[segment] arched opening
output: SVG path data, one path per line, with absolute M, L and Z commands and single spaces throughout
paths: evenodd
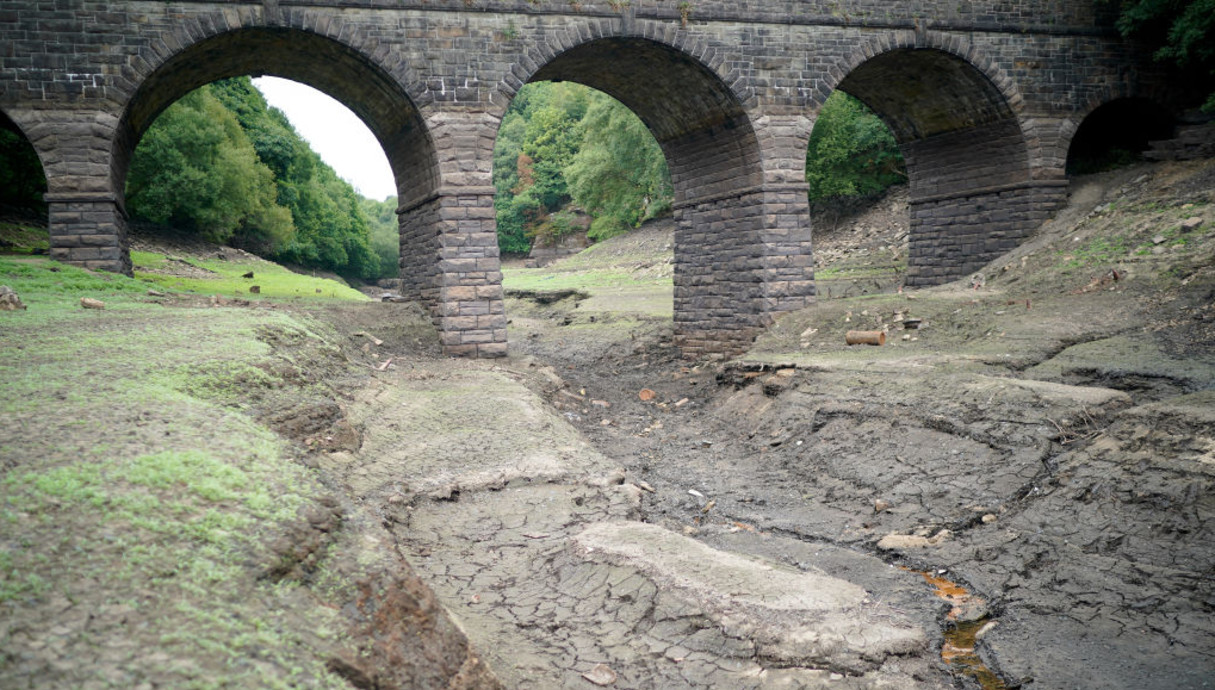
M 898 142 L 885 122 L 859 100 L 838 89 L 820 107 L 809 141 L 806 157 L 806 178 L 814 231 L 816 295 L 827 298 L 851 296 L 892 290 L 901 281 L 906 267 L 908 226 L 906 166 Z
M 836 87 L 861 101 L 889 126 L 902 152 L 908 176 L 911 209 L 908 264 L 904 282 L 908 285 L 931 285 L 963 277 L 1019 243 L 1036 224 L 1047 217 L 1061 195 L 1052 185 L 1031 180 L 1027 141 L 1008 99 L 989 75 L 961 57 L 941 49 L 905 47 L 884 52 L 854 67 Z
M 46 206 L 43 197 L 47 190 L 47 182 L 39 156 L 20 128 L 4 113 L 0 111 L 0 253 L 44 253 L 48 252 Z
M 47 182 L 39 156 L 21 129 L 4 113 L 0 111 L 0 206 L 9 211 L 17 210 L 44 213 L 46 208 L 43 196 L 47 190 Z
M 652 134 L 666 159 L 673 191 L 674 237 L 674 314 L 676 339 L 687 356 L 730 348 L 729 343 L 747 343 L 766 319 L 765 286 L 758 273 L 764 268 L 764 208 L 759 142 L 740 98 L 713 69 L 683 51 L 655 41 L 637 38 L 604 38 L 586 42 L 558 54 L 521 80 L 527 82 L 574 82 L 605 93 L 636 114 Z
M 384 150 L 395 178 L 399 206 L 401 274 L 404 279 L 403 291 L 413 298 L 433 301 L 438 293 L 438 252 L 431 207 L 439 177 L 434 147 L 420 113 L 397 80 L 348 45 L 304 31 L 259 28 L 234 31 L 200 41 L 168 59 L 140 87 L 123 114 L 113 146 L 113 186 L 124 206 L 123 192 L 141 171 L 131 169 L 135 148 L 161 114 L 182 97 L 193 98 L 199 88 L 212 83 L 226 84 L 227 99 L 232 100 L 232 90 L 244 88 L 232 77 L 271 75 L 306 84 L 328 94 L 354 112 L 369 128 Z
M 1092 111 L 1083 121 L 1073 136 L 1068 151 L 1066 170 L 1069 175 L 1080 175 L 1098 172 L 1141 160 L 1141 154 L 1149 148 L 1152 141 L 1170 139 L 1174 134 L 1175 120 L 1166 109 L 1151 100 L 1136 98 L 1121 98 L 1104 104 Z
M 344 170 L 346 175 L 359 175 L 377 159 L 384 170 L 376 181 L 387 194 L 394 183 L 378 142 L 351 112 L 322 93 L 296 82 L 269 78 L 270 99 L 247 76 L 216 81 L 188 93 L 163 111 L 143 135 L 133 154 L 124 191 L 132 234 L 153 237 L 169 232 L 241 249 L 289 266 L 336 273 L 349 281 L 364 282 L 399 274 L 399 239 L 396 218 L 385 230 L 391 245 L 383 258 L 373 245 L 373 224 L 364 209 L 372 201 L 363 198 L 332 164 L 342 159 L 325 160 L 313 147 L 342 146 L 346 153 L 362 146 L 367 160 L 360 168 Z M 309 125 L 308 115 L 323 112 L 326 122 L 311 131 L 312 141 L 295 124 Z M 270 106 L 276 100 L 287 108 L 286 112 Z M 389 214 L 397 209 L 394 198 Z

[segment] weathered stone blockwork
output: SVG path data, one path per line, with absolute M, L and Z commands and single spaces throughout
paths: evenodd
M 51 244 L 50 257 L 56 260 L 95 270 L 106 270 L 131 274 L 132 268 L 126 245 L 127 230 L 126 217 L 114 199 L 101 196 L 57 196 L 48 194 L 50 240 Z
M 640 115 L 664 148 L 676 190 L 676 326 L 688 356 L 737 351 L 777 313 L 809 304 L 814 297 L 809 214 L 804 199 L 804 155 L 818 109 L 833 89 L 843 89 L 869 103 L 890 123 L 908 156 L 915 208 L 909 284 L 928 284 L 962 276 L 1020 238 L 1059 203 L 1068 143 L 1084 115 L 1112 98 L 1139 95 L 1178 105 L 1188 95 L 1171 88 L 1145 57 L 1112 32 L 1110 11 L 1089 0 L 1029 0 L 1025 2 L 922 0 L 700 0 L 682 5 L 665 0 L 568 3 L 562 0 L 183 0 L 167 3 L 134 0 L 33 0 L 0 5 L 0 108 L 39 151 L 48 178 L 54 256 L 90 267 L 129 272 L 122 192 L 130 155 L 148 125 L 165 106 L 204 82 L 240 74 L 274 74 L 317 86 L 351 107 L 381 140 L 396 176 L 401 207 L 402 275 L 409 292 L 429 306 L 451 355 L 503 355 L 506 337 L 490 184 L 493 146 L 500 117 L 521 84 L 542 78 L 578 81 L 611 94 Z
M 905 282 L 909 286 L 923 286 L 939 284 L 974 272 L 998 256 L 1018 246 L 1032 230 L 1046 220 L 1066 201 L 1066 180 L 1003 189 L 989 192 L 975 192 L 913 201 L 911 207 L 911 232 L 909 238 L 909 264 Z

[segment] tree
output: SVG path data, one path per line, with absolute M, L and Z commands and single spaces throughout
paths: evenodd
M 297 133 L 281 110 L 269 107 L 248 76 L 214 82 L 212 86 L 217 96 L 238 119 L 250 138 L 260 160 L 273 171 L 278 189 L 277 202 L 290 210 L 296 232 L 291 242 L 275 254 L 275 258 L 308 266 L 333 270 L 348 277 L 367 278 L 381 277 L 383 270 L 381 258 L 372 247 L 369 224 L 359 197 L 351 185 L 338 177 Z M 395 261 L 390 274 L 396 275 Z
M 127 201 L 133 215 L 156 222 L 195 230 L 212 242 L 231 242 L 261 252 L 274 252 L 290 243 L 294 234 L 290 213 L 277 203 L 273 173 L 262 163 L 235 116 L 218 101 L 206 86 L 188 94 L 170 107 L 149 128 L 136 149 L 127 178 Z
M 547 104 L 532 112 L 525 129 L 522 151 L 530 160 L 531 192 L 548 213 L 559 209 L 570 199 L 564 173 L 577 151 L 582 138 L 582 132 L 579 126 L 587 108 L 587 88 L 562 84 L 560 88 L 551 88 Z
M 196 230 L 212 241 L 232 243 L 271 258 L 335 271 L 348 277 L 377 278 L 384 271 L 380 255 L 372 248 L 369 224 L 359 197 L 349 183 L 339 178 L 296 132 L 282 112 L 269 106 L 248 77 L 221 80 L 186 95 L 154 122 L 135 151 L 127 183 L 127 199 L 135 216 Z
M 496 192 L 495 205 L 500 249 L 505 253 L 527 253 L 536 234 L 550 235 L 552 229 L 574 228 L 565 216 L 556 216 L 572 202 L 586 208 L 594 218 L 590 235 L 601 238 L 627 230 L 646 219 L 669 210 L 673 195 L 661 150 L 641 121 L 621 104 L 606 95 L 577 84 L 541 82 L 522 87 L 503 118 L 494 152 L 493 180 Z
M 382 201 L 364 198 L 360 202 L 363 213 L 367 220 L 370 231 L 370 241 L 372 249 L 379 259 L 379 271 L 376 277 L 383 278 L 395 278 L 399 276 L 400 242 L 398 218 L 396 211 L 399 204 L 395 196 Z
M 628 231 L 646 220 L 669 210 L 673 195 L 669 173 L 663 153 L 653 136 L 637 116 L 616 100 L 603 94 L 596 94 L 582 122 L 583 139 L 581 146 L 564 172 L 573 201 L 585 209 L 593 218 L 589 234 L 592 239 L 599 240 Z
M 1189 72 L 1207 94 L 1203 110 L 1215 113 L 1215 0 L 1121 0 L 1117 27 L 1124 36 L 1140 40 L 1154 49 L 1155 60 L 1173 64 Z
M 46 181 L 39 158 L 32 146 L 19 132 L 4 127 L 6 118 L 0 114 L 0 204 L 44 210 L 43 195 L 46 191 Z
M 872 194 L 906 179 L 903 159 L 889 127 L 860 101 L 840 91 L 836 91 L 826 101 L 820 111 L 807 149 L 806 172 L 810 201 L 816 201 L 833 197 L 856 196 Z

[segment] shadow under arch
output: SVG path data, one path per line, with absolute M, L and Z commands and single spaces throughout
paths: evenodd
M 43 198 L 47 191 L 47 181 L 41 156 L 23 129 L 2 110 L 0 110 L 0 210 L 8 212 L 19 211 L 34 216 L 41 216 L 41 222 L 45 222 L 46 205 Z
M 1092 108 L 1081 118 L 1068 143 L 1066 171 L 1070 175 L 1096 172 L 1133 161 L 1141 153 L 1149 148 L 1151 141 L 1171 139 L 1178 124 L 1175 116 L 1164 106 L 1149 98 L 1139 97 L 1118 97 Z
M 865 103 L 890 127 L 903 153 L 910 183 L 911 223 L 906 284 L 910 286 L 939 284 L 968 275 L 1021 242 L 1066 199 L 1066 180 L 1038 180 L 1031 173 L 1031 144 L 1016 110 L 1021 99 L 1001 73 L 968 48 L 954 50 L 928 45 L 893 45 L 850 66 L 835 86 Z
M 740 350 L 752 341 L 756 332 L 769 322 L 771 312 L 765 262 L 774 249 L 764 241 L 765 204 L 760 142 L 743 99 L 718 71 L 683 48 L 638 36 L 598 37 L 547 56 L 530 56 L 537 67 L 528 74 L 516 74 L 520 82 L 571 81 L 605 92 L 633 111 L 654 135 L 667 161 L 675 196 L 674 317 L 677 343 L 687 357 Z M 808 230 L 804 248 L 796 248 L 806 259 L 798 274 L 812 295 Z
M 368 126 L 384 150 L 394 174 L 400 209 L 421 207 L 434 196 L 440 180 L 435 145 L 420 111 L 403 86 L 386 70 L 354 47 L 318 34 L 294 28 L 254 27 L 237 29 L 201 39 L 170 56 L 140 83 L 124 108 L 112 146 L 112 187 L 121 205 L 125 181 L 135 147 L 157 116 L 172 103 L 194 89 L 217 80 L 242 75 L 275 76 L 306 84 L 328 94 L 350 109 Z M 401 243 L 401 268 L 410 297 L 432 302 L 436 296 L 439 271 L 436 240 Z M 402 232 L 411 222 L 410 213 L 401 213 Z M 430 219 L 414 220 L 413 224 L 426 225 Z

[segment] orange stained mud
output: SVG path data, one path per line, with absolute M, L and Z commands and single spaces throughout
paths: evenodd
M 962 586 L 945 578 L 923 571 L 914 571 L 921 575 L 928 584 L 932 586 L 935 595 L 953 605 L 946 617 L 947 623 L 944 633 L 945 641 L 941 650 L 941 657 L 954 671 L 973 678 L 983 690 L 1007 690 L 1007 685 L 996 673 L 986 666 L 976 652 L 976 635 L 990 622 L 986 617 L 973 621 L 957 622 L 963 605 L 979 600 Z

